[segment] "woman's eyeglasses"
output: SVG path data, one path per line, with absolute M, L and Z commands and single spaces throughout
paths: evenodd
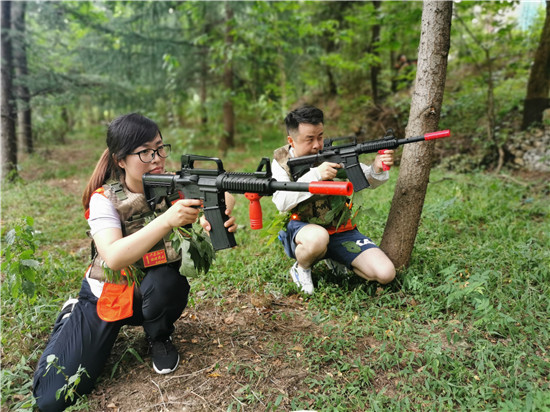
M 156 155 L 162 158 L 166 158 L 170 155 L 171 149 L 171 144 L 164 144 L 155 149 L 147 149 L 134 153 L 128 153 L 131 155 L 138 155 L 140 159 L 143 163 L 149 163 L 153 161 Z

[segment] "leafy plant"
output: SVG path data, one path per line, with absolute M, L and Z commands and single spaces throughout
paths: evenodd
M 215 258 L 215 252 L 211 243 L 207 236 L 201 228 L 189 230 L 181 227 L 179 228 L 174 228 L 170 237 L 174 249 L 180 253 L 182 257 L 180 268 L 180 274 L 187 277 L 194 277 L 201 273 L 207 274 L 210 268 L 212 262 Z
M 113 378 L 119 366 L 119 365 L 127 353 L 128 353 L 134 356 L 140 363 L 144 363 L 143 359 L 142 358 L 137 351 L 134 348 L 128 347 L 113 366 L 111 372 L 110 377 Z
M 35 255 L 37 251 L 35 236 L 35 232 L 33 228 L 34 221 L 32 217 L 25 217 L 18 222 L 13 229 L 9 230 L 4 237 L 4 245 L 1 253 L 2 259 L 1 270 L 6 276 L 7 284 L 5 281 L 3 287 L 8 288 L 12 297 L 17 298 L 23 293 L 27 299 L 33 302 L 36 296 L 38 275 L 40 271 L 41 259 Z
M 65 373 L 64 368 L 58 364 L 58 359 L 56 355 L 52 354 L 47 357 L 47 364 L 46 373 L 48 373 L 52 368 L 64 376 L 66 383 L 56 391 L 56 399 L 60 399 L 63 394 L 65 401 L 74 401 L 75 398 L 83 399 L 85 398 L 76 391 L 81 381 L 83 375 L 89 376 L 88 372 L 80 365 L 75 373 L 69 376 Z

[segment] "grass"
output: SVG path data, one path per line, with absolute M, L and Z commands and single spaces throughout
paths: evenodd
M 550 220 L 548 214 L 550 186 L 543 178 L 524 179 L 505 175 L 455 174 L 435 169 L 432 174 L 411 264 L 388 286 L 366 283 L 354 275 L 338 279 L 320 264 L 314 270 L 316 293 L 302 302 L 315 329 L 295 334 L 292 347 L 281 347 L 276 339 L 269 344 L 270 357 L 286 359 L 304 372 L 301 389 L 292 399 L 259 385 L 267 385 L 268 358 L 259 367 L 255 362 L 234 361 L 227 370 L 243 383 L 229 409 L 239 410 L 243 408 L 276 410 L 284 404 L 290 409 L 343 410 L 462 410 L 537 411 L 550 409 L 550 331 L 548 327 L 550 308 Z M 38 294 L 33 298 L 11 297 L 13 285 L 3 270 L 2 296 L 2 402 L 8 410 L 29 409 L 31 373 L 44 345 L 61 302 L 77 292 L 88 257 L 87 248 L 75 249 L 75 238 L 84 245 L 86 228 L 79 202 L 79 190 L 70 192 L 51 180 L 83 187 L 102 145 L 78 135 L 67 148 L 57 148 L 55 158 L 33 157 L 23 161 L 23 171 L 36 180 L 2 187 L 3 253 L 7 230 L 20 226 L 23 216 L 34 217 L 34 258 L 41 263 L 36 280 Z M 219 252 L 209 275 L 192 279 L 191 307 L 200 291 L 200 299 L 222 302 L 231 290 L 286 296 L 297 292 L 286 276 L 291 263 L 278 243 L 268 244 L 265 232 L 248 230 L 246 198 L 239 195 L 235 213 L 242 226 L 236 236 L 238 248 Z M 397 177 L 396 167 L 389 183 L 373 191 L 365 191 L 360 228 L 379 244 Z M 262 141 L 263 154 L 256 148 L 246 152 L 235 150 L 227 155 L 226 168 L 233 171 L 254 170 L 261 156 L 269 155 L 277 142 Z M 64 150 L 70 152 L 77 142 L 87 142 L 87 160 L 75 155 L 70 161 L 60 162 Z M 270 198 L 263 198 L 264 225 L 277 214 Z M 286 322 L 293 322 L 292 313 L 273 314 Z

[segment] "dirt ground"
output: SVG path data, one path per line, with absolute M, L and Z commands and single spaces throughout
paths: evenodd
M 308 374 L 307 368 L 301 366 L 301 358 L 304 348 L 294 340 L 296 336 L 302 334 L 313 334 L 320 339 L 329 339 L 318 326 L 311 322 L 306 315 L 308 304 L 296 295 L 274 301 L 264 296 L 235 294 L 220 301 L 210 300 L 198 303 L 195 308 L 186 310 L 177 322 L 173 339 L 180 352 L 181 360 L 179 368 L 173 374 L 159 375 L 153 371 L 142 329 L 138 327 L 123 329 L 116 344 L 110 361 L 96 389 L 89 398 L 92 411 L 226 411 L 232 405 L 232 410 L 266 410 L 267 406 L 280 402 L 275 410 L 289 410 L 290 400 L 297 397 L 298 392 L 307 392 L 308 388 L 302 381 Z M 393 382 L 385 380 L 382 375 L 375 381 L 372 390 L 377 391 L 385 387 L 386 395 L 393 390 Z M 365 337 L 359 340 L 356 350 L 364 353 L 367 348 L 379 345 L 372 337 Z M 253 409 L 241 403 L 242 397 L 257 398 L 252 402 L 257 406 Z M 126 349 L 131 348 L 144 357 L 142 363 Z M 114 365 L 119 362 L 114 377 L 110 378 Z

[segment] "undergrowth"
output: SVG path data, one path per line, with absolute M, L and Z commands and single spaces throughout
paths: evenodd
M 295 334 L 295 351 L 285 351 L 274 342 L 270 349 L 274 357 L 284 356 L 308 373 L 303 382 L 306 388 L 290 399 L 281 394 L 266 409 L 276 410 L 285 403 L 292 410 L 462 410 L 537 411 L 550 409 L 550 332 L 547 319 L 550 308 L 549 185 L 544 179 L 520 180 L 506 175 L 459 174 L 433 169 L 410 267 L 400 272 L 394 282 L 383 287 L 351 275 L 336 277 L 321 263 L 314 268 L 315 295 L 304 300 L 311 321 L 321 327 L 321 332 Z M 85 244 L 86 225 L 79 208 L 79 193 L 68 193 L 52 183 L 47 162 L 37 169 L 36 180 L 2 187 L 2 403 L 5 410 L 32 409 L 30 390 L 33 369 L 44 347 L 54 319 L 63 301 L 77 292 L 88 257 L 88 250 L 66 246 L 76 237 Z M 192 279 L 191 307 L 197 297 L 222 301 L 231 289 L 247 293 L 264 293 L 276 298 L 297 293 L 293 283 L 288 281 L 288 270 L 292 263 L 277 242 L 269 243 L 265 232 L 249 230 L 247 200 L 239 194 L 235 213 L 241 226 L 236 236 L 238 248 L 220 251 L 208 275 Z M 360 192 L 365 199 L 359 227 L 376 242 L 380 243 L 397 176 L 396 167 L 389 183 L 377 189 Z M 228 409 L 265 407 L 260 394 L 253 390 L 255 384 L 267 378 L 257 368 L 243 362 L 230 365 L 229 371 L 246 382 Z M 277 215 L 270 198 L 264 197 L 262 201 L 265 225 Z M 249 160 L 229 170 L 253 170 L 259 161 L 257 154 L 248 154 Z M 76 179 L 83 188 L 87 171 L 62 179 Z M 232 154 L 228 163 L 237 162 L 238 156 Z

